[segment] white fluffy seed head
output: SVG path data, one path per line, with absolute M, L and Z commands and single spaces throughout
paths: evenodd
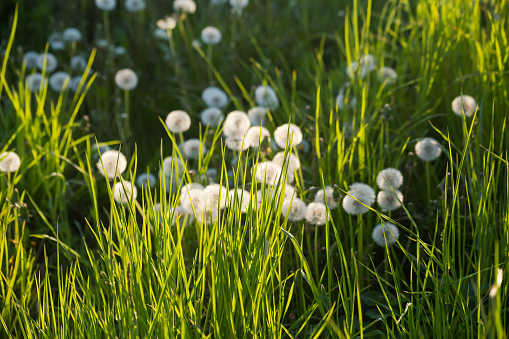
M 391 191 L 385 191 L 383 190 L 378 193 L 377 198 L 377 202 L 382 211 L 392 211 L 397 209 L 401 207 L 401 203 L 403 200 L 403 195 L 399 190 Z
M 82 35 L 80 31 L 76 28 L 70 27 L 66 29 L 65 29 L 62 36 L 64 41 L 68 43 L 78 42 L 82 40 Z
M 96 6 L 100 9 L 105 11 L 109 11 L 113 10 L 116 6 L 116 0 L 95 0 Z
M 60 92 L 62 91 L 69 86 L 70 76 L 68 73 L 64 72 L 54 72 L 49 79 L 49 84 L 53 91 Z
M 309 204 L 308 204 L 305 218 L 307 222 L 313 225 L 323 225 L 326 223 L 327 217 L 327 212 L 325 204 L 318 202 L 313 202 Z
M 47 79 L 44 77 L 39 73 L 32 73 L 34 74 L 30 74 L 26 77 L 26 81 L 25 81 L 27 89 L 33 92 L 37 92 L 41 89 L 41 84 L 43 88 L 47 83 Z
M 138 78 L 136 74 L 133 70 L 129 69 L 122 69 L 118 71 L 117 72 L 115 76 L 115 82 L 118 87 L 123 90 L 132 90 L 137 86 L 138 82 Z
M 338 110 L 341 110 L 345 108 L 345 107 L 349 109 L 355 107 L 357 104 L 357 99 L 353 96 L 353 91 L 350 87 L 351 84 L 352 83 L 348 82 L 344 84 L 343 85 L 339 91 L 338 95 L 336 98 L 336 103 Z
M 202 188 L 192 188 L 187 191 L 187 194 L 181 195 L 180 199 L 180 203 L 184 211 L 189 214 L 193 214 L 193 208 L 197 216 L 205 210 L 205 202 L 206 202 L 203 190 Z
M 21 164 L 21 160 L 17 153 L 10 151 L 11 152 L 6 152 L 0 153 L 0 172 L 16 172 L 19 168 Z
M 284 124 L 276 128 L 274 132 L 274 139 L 278 147 L 285 149 L 288 143 L 290 147 L 298 146 L 302 141 L 303 135 L 301 129 L 296 125 L 290 123 L 288 124 Z
M 353 79 L 358 73 L 361 79 L 365 77 L 368 73 L 375 69 L 376 65 L 376 60 L 372 55 L 369 54 L 361 56 L 358 62 L 352 61 L 346 68 L 346 72 L 348 76 Z
M 305 203 L 300 198 L 295 197 L 292 199 L 284 199 L 282 206 L 282 216 L 285 217 L 288 215 L 288 220 L 294 222 L 298 222 L 306 217 L 307 207 Z
M 152 188 L 155 186 L 157 179 L 153 174 L 147 173 L 142 173 L 137 176 L 135 183 L 138 187 L 147 189 L 148 188 Z
M 287 163 L 288 165 L 288 171 L 293 173 L 293 172 L 298 170 L 301 166 L 300 161 L 297 155 L 293 153 L 288 153 L 286 159 L 285 158 L 285 153 L 286 152 L 283 151 L 279 152 L 273 157 L 272 162 L 276 163 L 282 167 L 285 167 Z
M 396 82 L 398 76 L 396 71 L 392 68 L 388 67 L 381 67 L 377 73 L 377 78 L 379 82 L 383 83 L 392 84 Z
M 247 213 L 249 206 L 250 192 L 247 191 L 240 188 L 238 189 L 231 189 L 228 194 L 228 204 L 230 208 L 234 208 L 238 206 L 240 206 L 242 214 L 243 213 Z
M 200 118 L 201 122 L 205 125 L 209 125 L 214 127 L 218 125 L 223 119 L 224 121 L 224 116 L 219 108 L 213 107 L 209 107 L 201 112 L 200 114 Z
M 118 203 L 124 204 L 128 204 L 131 200 L 132 199 L 136 199 L 137 195 L 137 189 L 131 182 L 123 180 L 122 180 L 114 184 L 113 190 L 114 200 Z
M 228 137 L 224 140 L 227 148 L 234 151 L 243 151 L 248 149 L 249 145 L 244 139 L 240 139 Z
M 338 205 L 334 198 L 334 190 L 332 187 L 328 186 L 323 189 L 320 188 L 317 192 L 315 196 L 315 201 L 318 202 L 323 203 L 327 202 L 327 205 L 330 211 L 331 210 L 336 209 Z
M 460 95 L 455 98 L 452 102 L 452 111 L 457 115 L 461 117 L 463 116 L 463 112 L 466 117 L 471 117 L 475 112 L 477 108 L 477 104 L 476 100 L 472 97 L 468 95 Z
M 250 122 L 249 118 L 245 112 L 239 111 L 233 111 L 228 114 L 225 119 L 223 129 L 223 133 L 226 137 L 238 139 L 242 139 L 250 126 Z
M 415 148 L 416 155 L 422 160 L 427 162 L 432 161 L 436 159 L 440 156 L 442 151 L 439 143 L 435 139 L 427 137 L 428 138 L 424 138 L 416 143 Z
M 84 57 L 80 55 L 75 55 L 71 60 L 70 65 L 71 63 L 71 68 L 72 70 L 81 72 L 85 70 L 87 65 L 87 61 Z
M 268 108 L 272 110 L 276 109 L 279 105 L 279 100 L 276 93 L 272 87 L 268 86 L 265 86 L 261 85 L 263 86 L 258 86 L 255 90 L 255 100 L 258 105 L 264 107 Z
M 228 102 L 228 95 L 224 91 L 217 87 L 207 87 L 202 93 L 202 99 L 208 107 L 211 107 L 222 108 L 226 106 Z
M 58 63 L 57 59 L 53 54 L 49 53 L 42 53 L 38 55 L 37 62 L 37 67 L 42 71 L 45 64 L 46 70 L 45 69 L 46 74 L 47 74 L 51 73 L 57 69 Z
M 69 82 L 69 87 L 73 92 L 77 92 L 78 90 L 79 85 L 83 77 L 80 75 L 78 76 L 72 77 Z M 85 83 L 84 82 L 83 87 L 87 84 Z
M 258 126 L 253 126 L 248 129 L 246 133 L 244 142 L 248 144 L 250 146 L 248 147 L 257 148 L 261 143 L 266 138 L 270 140 L 270 133 L 266 128 Z
M 181 133 L 186 131 L 190 129 L 191 123 L 191 119 L 188 113 L 184 111 L 180 110 L 176 110 L 169 113 L 165 121 L 168 130 L 174 133 Z
M 382 190 L 386 190 L 390 191 L 391 189 L 396 190 L 400 188 L 403 183 L 403 176 L 401 172 L 397 169 L 393 168 L 386 168 L 378 173 L 376 180 L 378 187 Z
M 250 109 L 249 109 L 247 113 L 250 120 L 252 126 L 259 126 L 264 124 L 265 119 L 267 112 L 266 108 L 262 107 L 254 107 Z
M 256 179 L 259 183 L 265 182 L 265 184 L 271 186 L 276 185 L 279 181 L 281 177 L 282 171 L 283 170 L 281 166 L 269 161 L 264 162 L 260 162 L 253 166 L 252 170 L 252 174 L 255 175 Z
M 179 178 L 183 175 L 184 171 L 184 166 L 182 162 L 178 157 L 174 157 L 168 156 L 163 159 L 162 167 L 160 173 L 164 171 L 164 176 L 169 178 L 173 176 L 174 177 Z
M 202 30 L 201 34 L 201 38 L 204 43 L 212 45 L 217 44 L 221 41 L 222 35 L 220 31 L 220 30 L 215 27 L 211 26 L 207 26 Z
M 109 150 L 101 154 L 101 158 L 96 164 L 100 174 L 106 177 L 112 182 L 116 176 L 120 176 L 127 168 L 127 160 L 124 154 L 118 151 L 114 150 Z
M 204 192 L 206 199 L 206 210 L 219 209 L 217 208 L 223 209 L 225 208 L 228 196 L 228 191 L 225 187 L 218 184 L 212 184 L 205 187 Z
M 358 215 L 363 214 L 369 211 L 369 208 L 363 205 L 371 206 L 375 202 L 376 196 L 374 190 L 368 185 L 361 183 L 355 183 L 350 186 L 350 190 L 347 196 L 343 199 L 342 206 L 346 213 L 353 215 Z
M 187 183 L 183 185 L 180 191 L 181 195 L 182 196 L 186 196 L 188 195 L 190 190 L 195 189 L 203 190 L 204 189 L 203 185 L 202 185 L 198 183 Z
M 156 24 L 159 29 L 162 29 L 165 35 L 165 40 L 168 40 L 168 35 L 167 30 L 171 30 L 175 28 L 177 23 L 177 20 L 172 16 L 166 16 L 163 18 L 158 20 Z
M 199 139 L 187 139 L 182 146 L 182 149 L 186 158 L 195 160 L 199 159 L 201 153 L 201 155 L 207 154 L 206 153 L 206 149 L 205 145 L 202 145 Z
M 397 242 L 397 239 L 399 239 L 399 230 L 394 224 L 390 223 L 386 223 L 384 224 L 380 224 L 375 227 L 372 232 L 372 237 L 375 243 L 380 246 L 384 247 L 392 245 Z
M 27 71 L 33 69 L 37 67 L 37 60 L 39 55 L 40 54 L 34 51 L 29 51 L 24 54 L 23 61 L 25 63 Z
M 146 7 L 146 4 L 144 0 L 126 0 L 125 3 L 125 7 L 128 12 L 134 13 L 143 11 Z
M 184 13 L 188 13 L 192 14 L 195 13 L 196 9 L 196 3 L 192 0 L 175 0 L 173 4 L 174 11 L 181 11 Z

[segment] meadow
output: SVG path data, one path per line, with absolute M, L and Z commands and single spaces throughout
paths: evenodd
M 509 103 L 509 0 L 491 0 L 357 0 L 339 1 L 317 0 L 83 0 L 65 1 L 7 0 L 1 2 L 0 167 L 0 338 L 506 338 L 509 325 L 509 165 L 506 120 Z

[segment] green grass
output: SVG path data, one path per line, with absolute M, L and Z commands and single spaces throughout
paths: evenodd
M 240 16 L 230 11 L 230 4 L 214 6 L 199 0 L 195 14 L 180 15 L 169 44 L 152 37 L 156 20 L 173 13 L 171 2 L 151 1 L 142 13 L 128 13 L 120 0 L 115 11 L 103 15 L 91 1 L 80 0 L 73 5 L 47 0 L 43 9 L 50 18 L 38 18 L 29 0 L 10 7 L 0 34 L 4 40 L 0 89 L 0 151 L 15 151 L 22 159 L 19 171 L 0 174 L 0 336 L 18 338 L 137 338 L 336 338 L 504 338 L 508 337 L 509 171 L 506 113 L 509 103 L 507 63 L 509 1 L 347 1 L 252 1 Z M 281 214 L 283 201 L 277 197 L 289 178 L 285 174 L 270 192 L 265 182 L 255 183 L 250 168 L 279 152 L 269 143 L 241 152 L 226 149 L 221 128 L 199 125 L 199 113 L 206 107 L 199 96 L 206 86 L 220 86 L 231 99 L 223 113 L 254 107 L 254 89 L 262 83 L 274 87 L 281 105 L 268 113 L 265 126 L 271 132 L 288 121 L 299 125 L 311 150 L 285 148 L 297 154 L 303 166 L 296 173 L 296 197 L 311 203 L 317 191 L 332 185 L 339 207 L 330 211 L 325 226 L 291 222 Z M 72 55 L 85 55 L 90 60 L 79 92 L 56 93 L 47 85 L 32 93 L 25 85 L 25 77 L 32 72 L 23 65 L 23 55 L 27 50 L 45 51 L 48 33 L 75 25 L 83 34 L 83 40 L 56 53 L 60 70 L 70 70 L 69 61 Z M 158 173 L 163 158 L 172 155 L 187 163 L 184 172 L 150 189 L 138 189 L 138 197 L 124 206 L 113 201 L 113 184 L 97 173 L 98 145 L 108 145 L 127 154 L 128 166 L 122 177 L 133 182 L 140 172 Z M 263 191 L 261 205 L 254 203 L 242 214 L 242 202 L 233 198 L 215 222 L 192 222 L 184 215 L 172 225 L 181 197 L 181 187 L 189 182 L 210 183 L 205 171 L 213 167 L 218 173 L 215 182 L 232 189 L 246 189 L 252 202 Z M 391 166 L 403 172 L 403 208 L 383 213 L 375 203 L 365 215 L 348 215 L 340 206 L 353 182 L 363 182 L 375 188 L 377 172 Z M 350 79 L 345 71 L 348 64 L 370 53 L 379 65 L 393 67 L 399 75 L 395 84 L 377 82 L 376 71 Z M 387 221 L 399 227 L 400 237 L 393 246 L 378 247 L 370 236 L 374 226 Z M 186 109 L 194 123 L 184 135 L 170 133 L 163 124 L 168 111 Z M 415 154 L 414 145 L 425 136 L 439 141 L 443 154 L 433 162 L 422 162 Z M 472 118 L 460 118 L 451 111 L 451 101 L 460 94 L 471 94 L 480 105 Z M 131 68 L 139 75 L 138 87 L 129 93 L 115 87 L 114 74 L 121 68 Z M 177 145 L 188 138 L 199 138 L 208 151 L 197 160 L 187 160 Z M 221 44 L 196 46 L 202 28 L 210 24 L 222 30 Z M 352 81 L 345 94 L 357 98 L 353 108 L 336 108 L 336 96 L 346 81 Z M 112 49 L 98 47 L 99 38 L 127 49 L 126 55 L 115 55 Z M 502 272 L 502 284 L 494 291 L 498 269 Z

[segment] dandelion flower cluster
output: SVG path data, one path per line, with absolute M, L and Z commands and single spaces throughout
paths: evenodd
M 113 188 L 113 192 L 114 200 L 118 203 L 124 204 L 128 204 L 131 199 L 136 199 L 137 195 L 137 189 L 131 182 L 123 180 L 121 180 L 115 184 Z
M 146 7 L 146 4 L 144 0 L 126 0 L 125 3 L 125 7 L 128 12 L 134 13 L 143 11 Z
M 196 3 L 192 0 L 175 0 L 173 4 L 173 7 L 175 11 L 181 11 L 184 13 L 188 13 L 192 14 L 195 13 L 196 9 Z
M 19 168 L 21 164 L 21 160 L 17 153 L 10 151 L 11 152 L 6 152 L 0 153 L 0 172 L 16 172 Z
M 25 82 L 27 89 L 33 92 L 37 92 L 40 88 L 45 86 L 47 82 L 45 77 L 41 76 L 43 75 L 39 73 L 32 73 L 34 74 L 29 74 L 26 78 Z
M 290 123 L 288 124 L 284 124 L 278 127 L 274 132 L 274 139 L 278 147 L 285 149 L 287 145 L 288 141 L 290 141 L 288 146 L 293 147 L 298 145 L 302 142 L 303 136 L 301 129 L 296 125 Z
M 219 108 L 213 107 L 209 107 L 201 112 L 200 114 L 200 118 L 201 122 L 205 125 L 216 126 L 224 119 L 224 116 L 222 112 Z
M 37 67 L 42 71 L 45 66 L 45 70 L 46 74 L 51 73 L 57 69 L 58 63 L 57 59 L 54 54 L 49 53 L 45 53 L 43 54 L 39 54 L 37 60 Z
M 177 21 L 174 16 L 166 16 L 162 19 L 159 19 L 156 23 L 156 24 L 158 28 L 163 30 L 165 38 L 163 39 L 168 39 L 167 30 L 172 30 L 176 27 Z
M 136 185 L 137 186 L 141 188 L 152 188 L 155 186 L 157 179 L 153 174 L 146 173 L 142 173 L 137 176 L 135 183 Z
M 123 90 L 132 90 L 137 86 L 138 82 L 138 78 L 136 74 L 133 70 L 129 69 L 121 69 L 116 73 L 115 78 L 115 82 L 118 87 Z
M 312 203 L 308 204 L 305 218 L 307 222 L 313 225 L 323 225 L 326 223 L 327 217 L 327 210 L 325 204 L 318 202 L 310 202 Z
M 23 61 L 25 63 L 27 71 L 32 69 L 37 68 L 37 62 L 39 54 L 40 53 L 38 53 L 34 51 L 29 51 L 24 54 Z
M 189 159 L 199 159 L 200 155 L 204 155 L 206 152 L 206 148 L 204 144 L 203 146 L 199 139 L 188 139 L 183 143 L 182 147 L 184 155 Z
M 229 113 L 226 118 L 224 124 L 223 130 L 223 134 L 227 137 L 237 139 L 242 139 L 247 131 L 250 127 L 250 122 L 249 118 L 245 112 L 239 111 L 234 111 Z
M 116 176 L 120 176 L 127 168 L 127 160 L 124 154 L 118 151 L 112 150 L 108 150 L 101 155 L 101 159 L 96 163 L 96 167 L 97 167 L 101 175 L 105 176 L 112 182 Z
M 82 40 L 82 36 L 81 32 L 77 29 L 72 27 L 68 27 L 70 28 L 65 29 L 62 35 L 63 40 L 68 43 L 78 42 Z
M 378 173 L 376 180 L 377 184 L 381 190 L 389 190 L 393 189 L 396 190 L 400 188 L 403 183 L 403 177 L 402 173 L 398 170 L 394 168 L 386 168 Z
M 396 82 L 397 78 L 397 73 L 393 68 L 387 67 L 383 67 L 378 70 L 377 74 L 377 78 L 379 82 L 383 83 L 392 84 Z
M 261 142 L 265 139 L 269 139 L 270 141 L 270 133 L 266 128 L 259 126 L 253 126 L 248 129 L 245 136 L 244 142 L 248 144 L 250 146 L 248 147 L 257 148 Z
M 266 108 L 262 107 L 254 107 L 250 109 L 249 109 L 247 113 L 250 120 L 252 126 L 259 126 L 264 124 L 264 121 L 267 113 L 266 112 Z
M 452 111 L 457 115 L 461 117 L 463 114 L 463 112 L 466 117 L 472 117 L 475 112 L 477 108 L 477 104 L 476 100 L 472 97 L 468 95 L 460 95 L 455 98 L 452 102 Z
M 334 190 L 331 186 L 327 186 L 323 189 L 319 189 L 316 194 L 315 197 L 315 201 L 318 202 L 325 204 L 326 203 L 330 211 L 336 208 L 337 208 L 338 204 L 335 200 L 334 197 Z
M 288 216 L 288 220 L 293 221 L 291 222 L 296 222 L 300 221 L 306 217 L 307 207 L 304 201 L 296 197 L 292 199 L 284 199 L 282 206 L 282 216 L 284 217 Z
M 174 133 L 182 133 L 190 129 L 191 123 L 191 119 L 188 113 L 184 111 L 180 110 L 176 110 L 169 113 L 165 121 L 166 127 L 167 125 L 168 130 Z
M 207 87 L 202 93 L 202 99 L 208 107 L 211 107 L 222 108 L 226 106 L 228 102 L 228 97 L 226 93 L 222 90 L 220 88 L 214 87 Z
M 255 90 L 255 100 L 258 105 L 264 107 L 268 108 L 272 110 L 276 109 L 279 105 L 279 100 L 276 93 L 272 87 L 268 86 L 258 86 Z
M 229 2 L 232 7 L 235 11 L 240 12 L 249 4 L 249 0 L 229 0 Z
M 213 45 L 217 44 L 221 41 L 222 35 L 220 31 L 220 30 L 215 27 L 211 26 L 208 26 L 203 29 L 201 33 L 201 37 L 202 41 L 206 44 Z
M 282 167 L 270 161 L 260 162 L 254 166 L 253 165 L 252 171 L 255 176 L 257 181 L 261 183 L 261 182 L 265 182 L 267 185 L 271 186 L 276 185 L 281 177 L 282 171 Z
M 385 224 L 380 224 L 375 227 L 372 232 L 372 237 L 375 243 L 380 246 L 384 247 L 392 245 L 398 241 L 399 237 L 399 230 L 394 224 L 390 223 L 383 223 Z
M 357 100 L 353 95 L 353 94 L 352 90 L 348 88 L 350 86 L 350 82 L 346 82 L 342 87 L 339 92 L 337 97 L 336 98 L 336 103 L 338 110 L 342 110 L 345 107 L 349 109 L 355 107 L 357 104 Z
M 64 90 L 69 84 L 70 79 L 70 75 L 68 73 L 64 72 L 55 72 L 49 79 L 49 84 L 52 89 L 57 92 L 60 92 Z
M 373 204 L 376 198 L 375 192 L 369 185 L 362 183 L 355 183 L 350 186 L 349 194 L 343 199 L 342 206 L 346 213 L 353 215 L 358 215 L 363 214 L 369 211 L 369 207 Z
M 427 162 L 435 160 L 441 155 L 442 151 L 439 144 L 435 139 L 427 137 L 417 142 L 415 146 L 415 150 L 418 157 L 422 160 Z
M 380 207 L 383 211 L 392 211 L 397 209 L 401 207 L 401 203 L 403 200 L 403 193 L 398 190 L 393 191 L 387 190 L 383 190 L 378 193 L 377 198 L 377 202 Z
M 247 213 L 248 210 L 250 205 L 249 203 L 250 197 L 250 192 L 247 191 L 240 188 L 238 189 L 231 189 L 228 194 L 228 199 L 230 207 L 234 208 L 236 206 L 240 206 L 242 213 Z
M 106 11 L 112 11 L 116 6 L 116 0 L 95 0 L 96 6 L 100 9 Z

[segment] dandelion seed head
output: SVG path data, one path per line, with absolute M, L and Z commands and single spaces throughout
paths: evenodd
M 391 191 L 385 191 L 383 190 L 378 193 L 377 198 L 377 202 L 382 211 L 392 211 L 397 209 L 401 207 L 401 203 L 403 200 L 403 195 L 399 190 Z
M 183 151 L 185 156 L 189 159 L 193 159 L 195 160 L 199 159 L 201 153 L 202 155 L 206 154 L 206 146 L 201 144 L 200 140 L 198 139 L 187 139 L 182 146 Z
M 98 9 L 106 11 L 112 11 L 116 6 L 116 0 L 95 0 L 96 5 Z
M 218 184 L 212 184 L 207 186 L 204 190 L 204 194 L 206 197 L 206 210 L 216 209 L 221 208 L 219 209 L 224 209 L 226 205 L 228 196 L 228 191 L 225 187 Z
M 358 215 L 363 214 L 369 211 L 369 208 L 365 206 L 371 206 L 374 202 L 376 198 L 375 192 L 369 185 L 361 183 L 355 183 L 350 186 L 349 194 L 343 199 L 342 206 L 346 213 L 353 215 Z M 356 199 L 352 198 L 355 197 Z
M 416 155 L 422 160 L 427 162 L 435 160 L 441 155 L 442 151 L 439 142 L 432 138 L 426 137 L 416 143 L 415 148 Z
M 37 62 L 39 54 L 40 53 L 38 53 L 34 51 L 29 51 L 24 54 L 23 61 L 25 63 L 26 67 L 27 70 L 31 70 L 35 68 L 37 68 Z
M 115 82 L 118 87 L 123 90 L 132 90 L 137 86 L 138 82 L 138 78 L 136 74 L 133 70 L 129 69 L 122 69 L 118 71 L 117 72 L 115 76 Z
M 281 177 L 282 171 L 282 167 L 270 161 L 260 162 L 255 165 L 252 169 L 252 173 L 255 175 L 256 179 L 259 183 L 264 182 L 270 186 L 276 185 Z
M 273 88 L 269 86 L 265 86 L 261 85 L 263 86 L 258 86 L 255 90 L 255 100 L 257 104 L 257 105 L 268 108 L 272 110 L 276 109 L 279 105 L 279 100 L 277 95 Z
M 163 159 L 163 161 L 161 171 L 164 172 L 164 176 L 169 178 L 169 177 L 173 176 L 177 178 L 180 178 L 184 172 L 184 165 L 181 160 L 177 157 L 173 157 L 169 156 Z
M 400 188 L 403 183 L 403 177 L 402 173 L 398 169 L 392 168 L 386 168 L 378 173 L 376 180 L 378 187 L 382 190 L 386 190 L 390 191 L 392 187 L 392 189 L 396 190 Z
M 82 40 L 82 35 L 80 31 L 76 28 L 72 27 L 68 27 L 70 28 L 65 29 L 62 35 L 64 41 L 68 43 L 78 42 Z
M 187 183 L 183 185 L 180 191 L 181 196 L 185 196 L 189 194 L 189 191 L 193 189 L 204 190 L 204 186 L 198 183 Z
M 249 109 L 247 113 L 250 120 L 251 125 L 254 126 L 259 126 L 264 124 L 264 122 L 267 112 L 266 113 L 266 108 L 262 107 L 254 107 L 250 109 Z
M 183 209 L 186 213 L 194 215 L 193 208 L 197 216 L 205 210 L 205 204 L 206 202 L 204 194 L 204 190 L 201 188 L 190 188 L 187 193 L 180 196 L 180 203 Z
M 250 126 L 250 122 L 249 118 L 245 112 L 239 111 L 233 111 L 227 115 L 224 124 L 223 129 L 223 133 L 226 137 L 231 138 L 238 139 L 242 139 Z
M 83 71 L 86 69 L 87 65 L 87 61 L 84 57 L 80 55 L 75 55 L 71 60 L 71 69 L 77 71 Z
M 209 125 L 214 127 L 218 125 L 223 119 L 224 121 L 224 116 L 219 108 L 213 107 L 209 107 L 201 112 L 200 114 L 200 118 L 201 122 L 205 125 Z
M 285 149 L 289 140 L 289 146 L 292 147 L 299 145 L 302 141 L 303 137 L 301 129 L 296 125 L 290 123 L 288 124 L 284 124 L 276 128 L 274 132 L 274 139 L 278 147 Z
M 38 92 L 41 87 L 41 83 L 43 88 L 46 84 L 48 80 L 39 73 L 32 73 L 34 74 L 30 74 L 27 76 L 25 81 L 27 89 L 33 92 Z
M 207 44 L 213 45 L 218 44 L 221 40 L 222 36 L 221 32 L 218 28 L 211 26 L 207 26 L 202 30 L 201 34 L 201 38 L 204 43 Z
M 270 133 L 266 128 L 258 126 L 254 126 L 249 128 L 246 133 L 244 142 L 248 144 L 250 147 L 257 148 L 263 141 L 266 138 L 270 140 Z
M 285 160 L 285 153 L 286 152 L 283 151 L 279 152 L 273 157 L 272 162 L 273 162 L 283 167 L 288 163 L 288 171 L 289 171 L 293 172 L 298 170 L 301 166 L 300 161 L 297 155 L 293 153 L 288 153 Z
M 131 182 L 120 179 L 122 180 L 116 183 L 115 184 L 113 188 L 113 194 L 115 202 L 123 204 L 128 204 L 132 197 L 133 201 L 137 196 L 137 189 Z
M 455 98 L 452 102 L 452 111 L 457 115 L 461 117 L 463 116 L 463 111 L 465 115 L 467 117 L 472 117 L 475 112 L 477 108 L 477 104 L 476 100 L 472 97 L 468 95 L 460 95 Z
M 231 189 L 228 194 L 228 203 L 230 208 L 235 208 L 236 206 L 240 206 L 242 214 L 243 213 L 247 213 L 249 206 L 250 192 L 247 191 L 240 188 L 238 189 Z
M 380 224 L 374 227 L 372 233 L 372 237 L 375 243 L 380 246 L 384 247 L 392 245 L 397 242 L 397 239 L 399 239 L 399 230 L 394 224 L 390 223 L 386 223 L 384 224 Z
M 134 13 L 143 11 L 146 7 L 146 4 L 144 0 L 126 0 L 125 3 L 125 7 L 128 12 Z
M 152 188 L 155 186 L 157 179 L 153 174 L 147 173 L 142 173 L 137 176 L 135 183 L 138 187 L 147 189 L 148 188 Z
M 281 213 L 282 211 L 282 216 L 286 218 L 288 214 L 288 220 L 294 222 L 298 222 L 306 217 L 307 207 L 304 201 L 296 197 L 292 199 L 286 199 L 283 201 L 282 208 Z
M 228 137 L 224 140 L 227 148 L 233 151 L 244 151 L 248 149 L 249 148 L 249 144 L 242 139 Z
M 379 82 L 383 83 L 392 84 L 396 82 L 398 76 L 396 71 L 392 68 L 388 67 L 381 67 L 377 73 L 377 78 Z
M 48 40 L 51 50 L 56 51 L 60 51 L 65 49 L 65 45 L 62 34 L 59 32 L 54 32 L 49 35 Z
M 47 74 L 51 73 L 57 69 L 58 63 L 57 59 L 53 54 L 49 53 L 42 53 L 38 55 L 37 62 L 37 67 L 42 71 L 44 67 L 45 63 L 46 65 L 46 71 L 45 69 L 46 74 Z
M 222 108 L 226 106 L 228 102 L 228 97 L 226 93 L 224 91 L 217 87 L 207 87 L 202 93 L 202 99 L 208 107 L 211 107 Z
M 53 91 L 60 92 L 64 90 L 68 85 L 70 80 L 70 76 L 68 73 L 64 72 L 54 72 L 49 79 L 49 84 Z
M 163 30 L 165 37 L 166 41 L 168 39 L 168 35 L 167 30 L 172 30 L 176 27 L 177 21 L 174 16 L 166 16 L 162 19 L 159 19 L 156 24 L 158 28 Z
M 338 204 L 335 200 L 334 197 L 334 190 L 332 187 L 328 186 L 323 189 L 320 188 L 317 192 L 315 196 L 315 201 L 318 202 L 325 204 L 327 201 L 327 205 L 330 211 L 336 208 L 337 208 Z
M 192 0 L 175 0 L 173 4 L 174 11 L 181 11 L 184 13 L 188 13 L 192 14 L 195 13 L 196 9 L 196 3 Z
M 106 177 L 112 182 L 116 176 L 120 176 L 127 168 L 127 160 L 124 154 L 118 151 L 114 150 L 109 150 L 101 154 L 101 158 L 96 164 L 100 174 Z
M 308 204 L 305 218 L 307 222 L 313 225 L 324 225 L 326 222 L 327 216 L 327 212 L 325 204 L 318 202 L 313 202 L 309 204 Z
M 115 46 L 114 53 L 116 56 L 125 55 L 127 52 L 126 48 L 122 46 L 117 46 L 116 48 Z
M 166 127 L 167 125 L 168 130 L 174 133 L 181 133 L 186 131 L 190 129 L 191 123 L 191 119 L 188 113 L 184 111 L 180 110 L 176 110 L 169 113 L 165 121 Z
M 18 154 L 14 152 L 10 151 L 6 152 L 0 153 L 0 172 L 5 172 L 9 173 L 12 172 L 16 172 L 19 168 L 21 164 L 21 160 Z

